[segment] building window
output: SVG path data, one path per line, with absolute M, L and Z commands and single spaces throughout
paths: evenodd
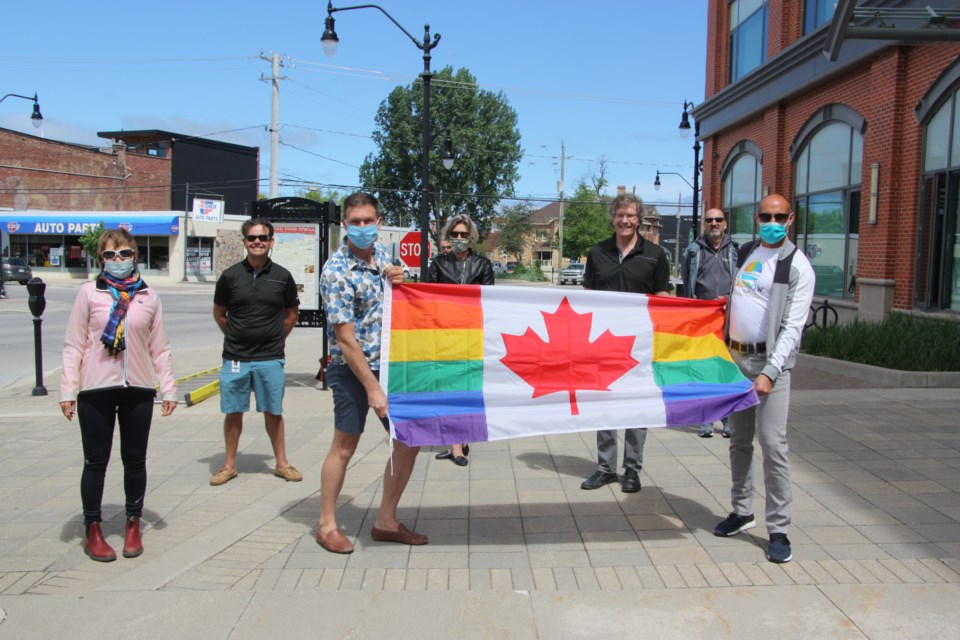
M 829 23 L 832 19 L 836 9 L 837 0 L 805 0 L 805 16 L 804 33 L 810 33 L 825 24 Z
M 769 9 L 767 0 L 733 0 L 730 4 L 730 81 L 734 82 L 766 61 L 767 55 L 767 28 Z
M 919 307 L 960 311 L 960 221 L 960 133 L 958 126 L 960 115 L 960 90 L 955 89 L 926 122 L 924 134 L 924 149 L 921 203 L 918 232 L 916 293 L 915 302 Z
M 858 251 L 863 138 L 861 131 L 847 122 L 831 120 L 814 129 L 801 147 L 795 162 L 795 229 L 798 247 L 805 252 L 812 264 L 816 277 L 815 295 L 851 298 L 856 292 L 856 267 Z
M 750 143 L 739 143 L 721 170 L 723 185 L 722 206 L 728 217 L 728 232 L 734 241 L 741 243 L 751 240 L 754 236 L 754 214 L 758 207 L 761 197 L 762 165 L 758 147 Z

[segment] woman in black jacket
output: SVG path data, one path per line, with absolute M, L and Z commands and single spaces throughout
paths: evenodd
M 433 260 L 429 268 L 424 282 L 446 284 L 469 284 L 494 285 L 494 276 L 492 264 L 490 260 L 475 253 L 469 246 L 478 241 L 478 233 L 474 222 L 466 214 L 460 214 L 450 218 L 441 233 L 441 244 L 449 242 L 453 250 L 448 253 L 442 253 Z M 450 459 L 459 466 L 466 466 L 468 462 L 467 455 L 469 448 L 467 444 L 453 444 L 450 449 L 436 455 L 436 459 Z

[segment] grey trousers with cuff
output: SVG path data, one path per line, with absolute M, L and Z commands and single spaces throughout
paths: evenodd
M 648 429 L 624 429 L 624 449 L 623 468 L 631 469 L 639 473 L 642 467 L 644 447 Z M 598 461 L 597 469 L 605 473 L 616 473 L 618 468 L 617 461 L 618 447 L 616 430 L 597 431 L 597 439 Z
M 761 450 L 766 501 L 765 516 L 768 533 L 787 533 L 791 523 L 792 509 L 792 487 L 787 436 L 787 423 L 790 395 L 790 371 L 784 371 L 778 377 L 770 394 L 761 397 L 758 406 L 730 415 L 732 431 L 729 449 L 732 481 L 731 500 L 733 513 L 743 516 L 752 514 L 755 489 L 754 478 L 754 436 L 758 437 Z M 754 381 L 766 363 L 766 354 L 742 354 L 731 350 L 731 355 L 745 376 Z

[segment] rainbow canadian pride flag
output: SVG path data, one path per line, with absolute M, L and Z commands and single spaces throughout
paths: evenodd
M 419 284 L 402 284 L 386 288 L 379 381 L 387 394 L 392 436 L 410 446 L 441 445 L 606 429 L 693 425 L 716 420 L 758 403 L 750 384 L 731 359 L 723 341 L 723 301 L 705 301 L 623 293 L 531 287 Z

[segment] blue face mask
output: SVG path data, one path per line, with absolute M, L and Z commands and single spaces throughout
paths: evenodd
M 128 260 L 114 261 L 104 261 L 104 271 L 110 275 L 117 279 L 123 279 L 130 275 L 134 268 L 134 261 L 132 258 Z
M 369 248 L 376 241 L 378 234 L 378 227 L 374 224 L 363 226 L 347 225 L 347 237 L 353 246 L 361 250 Z
M 786 238 L 787 232 L 786 225 L 781 225 L 774 222 L 762 223 L 759 226 L 759 235 L 762 241 L 766 242 L 768 244 L 778 244 Z

